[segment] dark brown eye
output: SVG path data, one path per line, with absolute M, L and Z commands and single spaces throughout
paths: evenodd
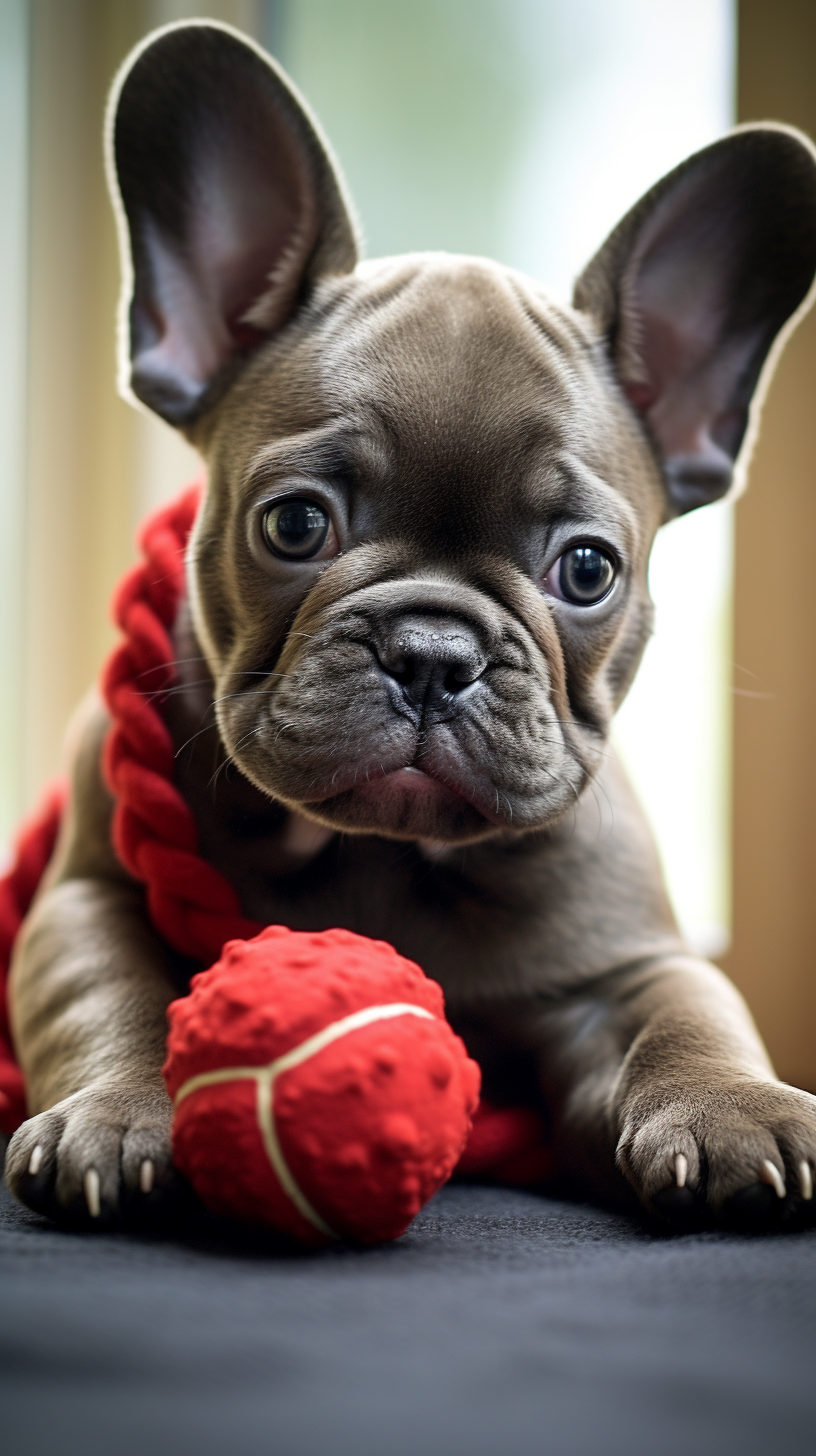
M 269 506 L 263 517 L 263 529 L 266 543 L 276 555 L 289 559 L 307 559 L 317 555 L 326 542 L 331 523 L 328 513 L 314 501 L 299 497 L 288 497 Z
M 551 569 L 545 581 L 545 588 L 551 595 L 577 605 L 592 605 L 602 600 L 610 590 L 615 577 L 615 566 L 611 558 L 597 546 L 587 543 L 572 547 L 561 556 Z

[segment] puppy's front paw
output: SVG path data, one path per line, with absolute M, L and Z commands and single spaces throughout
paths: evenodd
M 647 1207 L 677 1223 L 689 1223 L 708 1214 L 724 1225 L 760 1230 L 793 1216 L 812 1220 L 816 1212 L 813 1190 L 816 1161 L 816 1097 L 784 1084 L 745 1079 L 712 1087 L 652 1091 L 634 1099 L 626 1110 L 617 1152 L 619 1165 Z
M 127 1211 L 136 1211 L 154 1204 L 172 1188 L 171 1147 L 172 1106 L 163 1088 L 101 1085 L 86 1088 L 25 1122 L 11 1140 L 6 1154 L 5 1175 L 8 1187 L 23 1204 L 54 1219 L 87 1226 L 111 1226 Z

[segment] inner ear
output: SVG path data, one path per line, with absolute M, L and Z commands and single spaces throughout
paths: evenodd
M 587 269 L 576 288 L 575 303 L 601 316 L 621 385 L 646 422 L 662 461 L 666 485 L 675 510 L 683 511 L 724 495 L 732 484 L 735 465 L 748 432 L 752 400 L 774 340 L 808 294 L 816 268 L 816 158 L 808 140 L 788 129 L 767 126 L 741 129 L 692 158 L 657 185 L 625 219 Z
M 194 22 L 159 31 L 127 61 L 112 95 L 109 132 L 113 183 L 126 227 L 121 229 L 128 292 L 127 309 L 128 380 L 134 394 L 174 424 L 187 424 L 215 401 L 248 353 L 286 323 L 302 298 L 320 277 L 351 271 L 357 260 L 356 233 L 339 175 L 315 122 L 289 82 L 269 58 L 228 27 Z

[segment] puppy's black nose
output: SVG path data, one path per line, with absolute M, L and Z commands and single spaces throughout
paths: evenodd
M 407 708 L 413 717 L 453 710 L 462 694 L 482 677 L 488 662 L 474 632 L 465 622 L 452 618 L 411 614 L 394 620 L 376 636 L 375 656 L 398 701 L 395 705 Z

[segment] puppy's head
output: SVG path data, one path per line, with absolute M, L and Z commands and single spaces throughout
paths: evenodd
M 219 729 L 228 752 L 247 777 L 272 797 L 333 828 L 452 843 L 548 825 L 576 799 L 598 762 L 611 717 L 632 678 L 651 627 L 646 565 L 655 531 L 667 518 L 725 494 L 744 461 L 773 342 L 807 298 L 816 265 L 816 160 L 808 141 L 785 128 L 744 128 L 698 154 L 658 184 L 620 224 L 576 285 L 573 310 L 556 307 L 525 277 L 486 261 L 431 253 L 358 265 L 355 224 L 327 144 L 288 81 L 261 52 L 225 28 L 195 23 L 162 31 L 129 61 L 115 89 L 109 134 L 125 261 L 127 388 L 199 444 L 209 463 L 209 488 L 188 555 L 194 625 L 214 677 Z

